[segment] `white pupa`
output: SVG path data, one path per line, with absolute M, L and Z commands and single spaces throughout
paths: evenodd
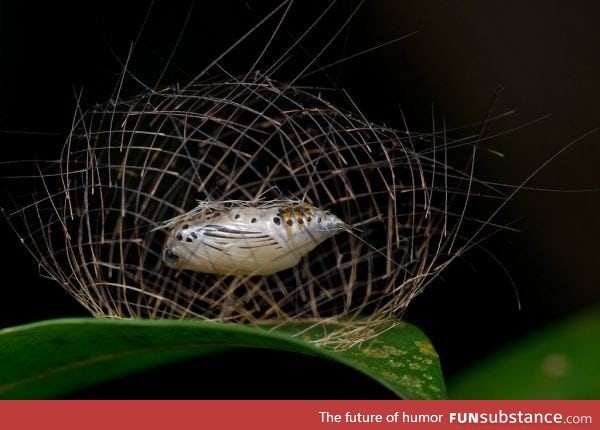
M 169 267 L 222 275 L 269 275 L 297 265 L 301 258 L 322 242 L 349 228 L 342 220 L 333 214 L 300 201 L 286 200 L 277 200 L 255 204 L 241 201 L 203 202 L 194 210 L 165 223 L 166 227 L 171 229 L 163 251 L 163 260 Z

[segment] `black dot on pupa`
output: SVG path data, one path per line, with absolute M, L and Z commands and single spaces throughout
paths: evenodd
M 276 225 L 279 225 L 280 223 L 280 219 L 279 217 L 275 217 L 274 216 L 273 221 Z
M 234 217 L 234 219 L 237 219 L 241 216 L 239 214 L 235 214 Z
M 304 220 L 302 218 L 298 218 L 297 220 L 298 224 L 304 224 Z
M 291 226 L 293 225 L 293 220 L 289 219 L 288 218 L 287 223 L 290 227 Z
M 320 223 L 322 222 L 322 218 L 320 217 L 318 217 L 317 222 Z
M 178 232 L 176 235 L 176 239 L 179 241 L 183 240 L 182 239 L 182 235 L 181 232 Z
M 251 223 L 254 223 L 258 220 L 256 218 L 252 218 L 251 221 Z
M 191 242 L 189 243 L 193 242 L 193 239 L 191 237 L 187 237 L 186 240 L 186 242 Z
M 188 229 L 189 228 L 189 224 L 185 224 L 181 227 L 184 229 Z
M 312 221 L 312 217 L 310 216 L 308 216 L 307 219 L 308 222 L 311 222 Z
M 193 232 L 190 234 L 193 239 L 197 239 L 197 235 L 196 232 Z

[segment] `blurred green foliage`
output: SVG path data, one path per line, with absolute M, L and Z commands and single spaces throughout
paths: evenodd
M 591 310 L 536 332 L 485 359 L 455 376 L 449 383 L 450 398 L 460 399 L 600 399 L 600 307 Z

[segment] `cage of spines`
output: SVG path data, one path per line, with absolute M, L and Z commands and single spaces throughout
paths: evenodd
M 39 264 L 43 274 L 57 281 L 95 316 L 119 318 L 173 318 L 274 325 L 301 320 L 316 324 L 350 322 L 348 330 L 328 331 L 323 340 L 346 345 L 366 339 L 398 320 L 407 305 L 453 260 L 478 239 L 489 222 L 470 216 L 466 209 L 476 187 L 484 185 L 483 197 L 503 196 L 498 190 L 476 180 L 469 169 L 453 168 L 448 160 L 457 150 L 471 154 L 480 137 L 462 130 L 460 139 L 443 130 L 424 133 L 410 131 L 409 127 L 386 126 L 370 120 L 345 90 L 304 85 L 301 74 L 280 82 L 274 78 L 276 66 L 267 67 L 264 74 L 256 67 L 236 77 L 216 61 L 188 84 L 144 86 L 137 95 L 123 95 L 130 74 L 126 65 L 112 101 L 76 113 L 70 133 L 56 162 L 40 162 L 35 197 L 8 215 L 9 222 Z M 345 229 L 317 246 L 293 267 L 266 275 L 232 273 L 223 275 L 171 268 L 164 262 L 164 248 L 170 233 L 169 222 L 203 207 L 221 207 L 233 204 L 256 206 L 274 201 L 306 204 L 336 215 L 344 222 Z M 301 65 L 299 71 L 310 73 L 314 58 L 309 58 L 309 66 Z

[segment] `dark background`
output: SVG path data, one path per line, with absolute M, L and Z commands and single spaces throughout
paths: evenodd
M 527 2 L 384 2 L 366 1 L 340 39 L 322 59 L 323 64 L 417 31 L 415 35 L 327 70 L 330 84 L 346 89 L 371 121 L 401 126 L 400 108 L 412 129 L 426 132 L 431 126 L 431 108 L 452 127 L 483 121 L 491 106 L 496 114 L 516 110 L 513 115 L 488 125 L 488 135 L 511 131 L 486 142 L 476 165 L 478 177 L 501 183 L 517 184 L 571 141 L 600 126 L 600 29 L 600 6 L 596 1 L 580 2 L 541 1 Z M 597 244 L 600 237 L 600 193 L 581 191 L 600 187 L 600 133 L 593 133 L 548 165 L 527 185 L 556 191 L 522 190 L 503 212 L 500 219 L 521 231 L 493 236 L 484 246 L 500 263 L 484 252 L 473 252 L 445 273 L 441 281 L 411 304 L 405 318 L 423 328 L 437 348 L 447 377 L 487 354 L 550 323 L 599 302 L 600 259 Z M 82 107 L 110 99 L 130 43 L 137 38 L 149 4 L 107 1 L 72 5 L 3 1 L 0 6 L 0 161 L 56 158 L 72 119 L 77 94 L 83 89 Z M 163 83 L 185 82 L 246 32 L 274 3 L 247 6 L 243 1 L 198 2 L 195 6 L 156 2 L 135 51 L 132 70 L 144 80 L 154 83 L 176 41 L 188 13 L 190 20 Z M 314 397 L 381 397 L 387 395 L 352 373 L 336 373 L 321 362 L 286 355 L 246 351 L 243 359 L 225 356 L 199 369 L 191 362 L 169 371 L 202 375 L 206 389 L 199 397 Z M 54 283 L 38 277 L 37 267 L 3 222 L 1 228 L 0 327 L 55 317 L 85 315 L 84 310 Z M 294 5 L 281 37 L 281 46 L 303 31 L 324 8 L 322 1 Z M 340 2 L 323 25 L 303 44 L 308 52 L 317 52 L 351 12 L 356 3 Z M 223 63 L 234 72 L 243 72 L 262 45 L 237 54 Z M 3 186 L 0 206 L 11 207 L 10 197 L 31 192 L 26 180 Z M 170 393 L 195 393 L 178 377 L 168 388 Z M 139 378 L 128 385 L 158 387 L 155 375 Z M 267 374 L 285 375 L 284 383 L 260 384 Z M 227 391 L 224 375 L 246 389 Z M 283 71 L 289 73 L 299 64 L 291 60 Z M 514 287 L 504 271 L 513 278 L 521 305 L 519 310 Z M 10 167 L 0 163 L 0 178 Z M 513 130 L 521 125 L 540 119 L 532 125 Z M 269 33 L 258 33 L 263 43 Z M 505 154 L 500 158 L 487 149 Z M 110 397 L 110 386 L 102 394 Z

